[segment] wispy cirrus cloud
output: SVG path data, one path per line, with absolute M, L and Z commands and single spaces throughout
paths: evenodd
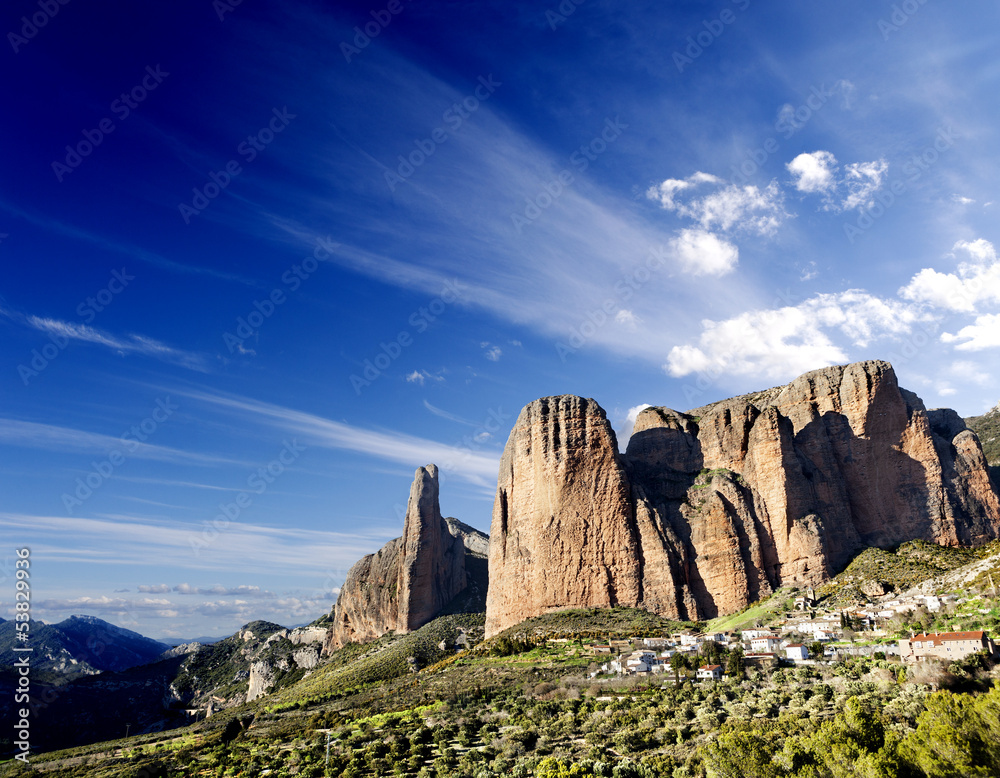
M 220 577 L 241 575 L 249 568 L 265 569 L 279 563 L 285 573 L 313 582 L 329 576 L 332 571 L 342 577 L 358 558 L 397 534 L 398 527 L 374 526 L 356 533 L 334 532 L 255 524 L 244 521 L 233 522 L 221 532 L 206 523 L 152 520 L 131 517 L 107 518 L 62 517 L 4 512 L 0 514 L 0 528 L 17 532 L 17 536 L 30 543 L 34 552 L 58 563 L 85 563 L 135 567 L 139 572 L 148 568 L 150 563 L 182 569 L 213 571 Z M 193 543 L 206 537 L 205 532 L 217 540 L 199 546 L 197 554 L 193 553 Z M 149 590 L 148 594 L 162 594 L 166 592 Z M 252 592 L 240 592 L 240 596 L 252 596 Z
M 275 593 L 254 585 L 241 585 L 234 587 L 227 587 L 220 585 L 205 587 L 196 586 L 186 583 L 182 583 L 171 586 L 166 584 L 142 585 L 137 586 L 137 591 L 141 593 L 150 593 L 157 594 L 174 593 L 184 595 L 215 596 L 237 596 L 251 598 L 259 598 L 272 599 L 278 597 Z
M 213 637 L 224 637 L 226 633 L 235 631 L 251 620 L 262 619 L 288 626 L 313 620 L 329 610 L 340 588 L 333 587 L 325 591 L 315 590 L 295 593 L 289 596 L 271 596 L 266 598 L 238 597 L 231 599 L 195 599 L 191 598 L 86 596 L 68 597 L 53 597 L 37 600 L 34 606 L 39 617 L 51 622 L 60 620 L 72 614 L 97 614 L 127 628 L 140 629 L 157 637 L 172 637 L 195 638 L 190 622 L 200 617 L 210 618 L 213 624 Z
M 475 451 L 456 445 L 450 445 L 394 431 L 387 431 L 357 427 L 308 413 L 238 396 L 192 390 L 176 390 L 176 394 L 220 408 L 254 423 L 265 423 L 278 428 L 288 434 L 297 436 L 307 444 L 341 450 L 353 451 L 411 467 L 416 463 L 434 462 L 446 470 L 471 483 L 490 490 L 494 489 L 499 456 Z
M 176 348 L 144 335 L 134 334 L 119 336 L 88 325 L 51 318 L 22 313 L 0 306 L 0 315 L 14 322 L 50 335 L 53 339 L 82 342 L 105 347 L 123 355 L 135 354 L 152 358 L 202 373 L 208 372 L 208 361 L 204 355 Z
M 98 234 L 64 222 L 19 208 L 7 202 L 0 200 L 1 209 L 48 231 L 57 233 L 102 249 L 120 254 L 127 259 L 136 260 L 154 267 L 176 273 L 207 276 L 248 286 L 259 287 L 260 283 L 235 273 L 228 272 L 207 266 L 189 264 L 166 258 L 156 253 L 130 243 Z
M 0 442 L 10 445 L 51 451 L 93 454 L 102 454 L 114 449 L 120 450 L 125 449 L 130 457 L 174 463 L 205 465 L 232 464 L 249 466 L 250 463 L 218 455 L 188 451 L 142 442 L 133 437 L 125 438 L 55 425 L 0 417 Z

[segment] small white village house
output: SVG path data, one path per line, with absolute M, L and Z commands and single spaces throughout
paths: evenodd
M 714 664 L 700 666 L 697 671 L 697 677 L 700 681 L 701 679 L 718 681 L 723 677 L 723 669 L 721 665 Z
M 781 639 L 776 635 L 770 633 L 753 638 L 750 642 L 752 651 L 759 653 L 773 653 L 780 647 Z
M 786 658 L 791 660 L 798 661 L 809 659 L 809 650 L 804 644 L 790 644 L 785 647 L 786 654 Z

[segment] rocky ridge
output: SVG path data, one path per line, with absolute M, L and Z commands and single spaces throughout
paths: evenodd
M 964 419 L 967 426 L 976 433 L 980 440 L 983 450 L 988 462 L 995 490 L 1000 491 L 1000 402 L 999 404 L 983 415 Z
M 390 631 L 410 633 L 443 613 L 481 610 L 486 588 L 487 536 L 455 519 L 442 517 L 439 505 L 438 469 L 434 464 L 416 470 L 408 501 L 402 537 L 392 540 L 376 553 L 365 556 L 351 568 L 338 596 L 323 648 L 325 655 L 350 642 L 363 642 L 377 638 Z
M 891 547 L 916 537 L 943 545 L 978 545 L 1000 535 L 1000 505 L 978 438 L 952 410 L 927 410 L 917 396 L 899 388 L 890 364 L 873 361 L 812 371 L 783 386 L 683 412 L 649 407 L 638 416 L 626 453 L 622 456 L 604 410 L 593 400 L 571 396 L 543 398 L 524 407 L 512 431 L 501 461 L 491 529 L 486 635 L 491 635 L 530 616 L 562 608 L 619 605 L 641 607 L 671 618 L 703 619 L 734 612 L 785 584 L 812 585 L 828 580 L 866 546 Z

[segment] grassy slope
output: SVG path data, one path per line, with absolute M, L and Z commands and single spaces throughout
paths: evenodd
M 736 614 L 717 618 L 709 622 L 707 627 L 707 631 L 727 632 L 766 623 L 777 614 L 791 608 L 798 590 L 782 588 L 767 599 L 754 604 L 748 608 Z
M 279 708 L 308 701 L 332 699 L 413 674 L 413 668 L 423 668 L 436 663 L 454 653 L 451 649 L 441 650 L 438 645 L 443 641 L 453 643 L 460 628 L 465 630 L 475 642 L 480 639 L 485 621 L 485 614 L 462 614 L 440 617 L 415 632 L 400 636 L 388 635 L 373 643 L 349 645 L 337 652 L 331 659 L 299 682 L 265 698 L 269 708 Z
M 816 590 L 823 605 L 840 607 L 869 600 L 861 589 L 868 583 L 880 583 L 889 591 L 903 591 L 925 581 L 1000 552 L 1000 543 L 993 543 L 977 549 L 944 547 L 918 540 L 904 543 L 896 551 L 870 548 L 862 552 L 836 577 Z M 707 628 L 714 631 L 730 631 L 766 622 L 777 614 L 790 610 L 798 591 L 794 589 L 782 589 L 770 597 L 737 614 L 721 617 L 709 622 Z M 995 577 L 1000 585 L 1000 556 Z
M 964 566 L 1000 550 L 995 543 L 978 549 L 945 547 L 916 539 L 903 544 L 895 551 L 872 548 L 867 549 L 854 558 L 848 567 L 827 584 L 819 588 L 818 594 L 835 602 L 862 598 L 861 589 L 868 582 L 883 584 L 888 591 L 903 591 L 927 580 Z

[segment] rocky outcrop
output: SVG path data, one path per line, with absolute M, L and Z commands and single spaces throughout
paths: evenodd
M 441 517 L 439 505 L 438 469 L 433 464 L 417 469 L 410 492 L 402 537 L 392 540 L 376 553 L 365 556 L 351 568 L 338 596 L 324 645 L 324 653 L 328 653 L 350 642 L 366 642 L 389 632 L 408 632 L 417 629 L 443 613 L 481 609 L 485 593 L 487 536 L 454 519 Z
M 982 543 L 1000 535 L 1000 507 L 977 436 L 952 411 L 927 411 L 916 396 L 899 388 L 889 363 L 873 361 L 812 371 L 783 386 L 682 413 L 666 408 L 647 408 L 639 414 L 624 457 L 603 411 L 593 400 L 569 396 L 545 398 L 526 406 L 512 431 L 501 462 L 491 532 L 487 635 L 493 634 L 529 616 L 560 608 L 619 604 L 647 608 L 667 617 L 704 619 L 738 610 L 784 584 L 812 585 L 829 579 L 865 546 L 889 547 L 917 537 L 945 545 Z
M 518 418 L 501 459 L 491 528 L 490 559 L 490 586 L 487 597 L 487 635 L 514 621 L 552 609 L 586 605 L 607 606 L 636 603 L 641 591 L 640 545 L 631 507 L 629 482 L 617 453 L 615 436 L 603 410 L 593 400 L 566 396 L 540 399 L 524 408 Z
M 274 684 L 275 680 L 275 674 L 274 669 L 268 662 L 256 662 L 251 665 L 249 675 L 246 701 L 250 702 L 263 696 L 269 691 Z
M 977 435 L 981 442 L 983 451 L 989 466 L 994 489 L 1000 491 L 1000 403 L 984 415 L 966 419 L 967 426 Z

